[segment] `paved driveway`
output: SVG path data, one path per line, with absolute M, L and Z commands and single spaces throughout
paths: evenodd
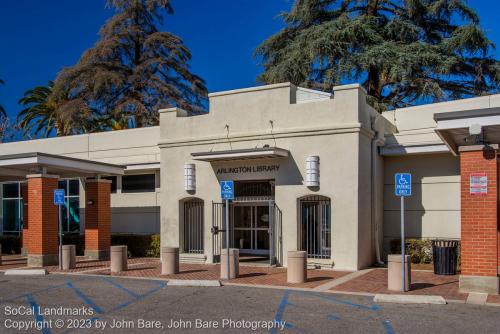
M 500 326 L 500 308 L 459 304 L 451 304 L 442 306 L 404 305 L 388 304 L 376 306 L 369 297 L 232 286 L 208 288 L 180 287 L 168 287 L 163 281 L 102 277 L 59 275 L 54 274 L 44 277 L 24 277 L 0 276 L 0 333 L 21 333 L 17 328 L 31 326 L 25 333 L 40 333 L 32 326 L 46 324 L 41 333 L 92 333 L 98 332 L 111 333 L 161 333 L 165 332 L 192 333 L 235 333 L 239 332 L 282 333 L 279 326 L 284 324 L 286 333 L 497 333 Z M 173 332 L 171 326 L 177 327 Z

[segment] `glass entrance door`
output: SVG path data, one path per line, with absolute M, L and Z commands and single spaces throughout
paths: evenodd
M 267 255 L 269 254 L 269 205 L 240 205 L 238 204 L 233 206 L 233 245 L 235 248 L 239 248 L 241 253 Z

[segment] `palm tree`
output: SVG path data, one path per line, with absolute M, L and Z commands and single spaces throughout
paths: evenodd
M 92 131 L 94 127 L 94 117 L 95 111 L 80 99 L 69 100 L 67 94 L 55 95 L 53 91 L 54 83 L 50 80 L 47 86 L 38 86 L 25 92 L 24 96 L 18 102 L 25 107 L 18 115 L 18 119 L 19 125 L 25 135 L 30 134 L 37 135 L 42 134 L 46 137 L 50 136 L 54 131 L 57 136 L 64 136 Z
M 6 112 L 2 105 L 0 105 L 0 117 L 2 114 L 5 118 L 6 116 Z M 0 80 L 0 85 L 3 85 L 4 83 L 4 82 L 1 78 Z

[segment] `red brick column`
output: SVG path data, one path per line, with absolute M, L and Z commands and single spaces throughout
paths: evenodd
M 111 220 L 110 197 L 111 181 L 102 179 L 86 180 L 86 198 L 85 221 L 85 255 L 90 258 L 95 259 L 105 259 L 109 258 L 111 235 Z
M 499 289 L 498 266 L 499 257 L 498 250 L 498 168 L 497 158 L 498 146 L 490 147 L 480 145 L 460 147 L 461 189 L 461 266 L 460 289 L 465 292 L 475 292 L 498 293 Z M 471 194 L 470 179 L 472 174 L 487 176 L 487 193 Z
M 28 227 L 28 266 L 34 267 L 50 265 L 58 264 L 58 210 L 57 206 L 53 204 L 53 193 L 58 185 L 58 176 L 39 174 L 34 175 L 28 175 Z
M 22 248 L 21 252 L 23 256 L 28 254 L 29 239 L 28 234 L 28 185 L 27 183 L 21 183 L 21 196 L 23 199 L 23 220 L 22 241 Z

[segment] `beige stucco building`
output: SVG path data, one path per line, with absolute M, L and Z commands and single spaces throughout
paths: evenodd
M 484 128 L 494 126 L 499 119 L 500 95 L 496 95 L 394 110 L 380 115 L 367 104 L 365 91 L 357 84 L 335 87 L 332 94 L 297 87 L 285 83 L 209 94 L 209 113 L 192 117 L 178 108 L 160 110 L 160 126 L 156 127 L 4 144 L 0 145 L 0 155 L 36 151 L 125 165 L 125 175 L 113 177 L 117 189 L 112 195 L 113 233 L 161 233 L 162 245 L 180 247 L 182 261 L 217 262 L 221 247 L 225 247 L 225 208 L 220 196 L 220 181 L 234 180 L 236 197 L 228 209 L 230 217 L 230 246 L 238 248 L 249 259 L 264 259 L 271 264 L 286 265 L 286 251 L 299 249 L 308 251 L 310 265 L 356 270 L 384 260 L 390 249 L 390 241 L 400 237 L 399 200 L 394 194 L 394 173 L 409 172 L 413 174 L 413 195 L 406 200 L 406 237 L 461 239 L 461 174 L 458 147 L 470 145 L 468 127 L 479 122 Z M 84 188 L 79 191 L 80 215 L 84 221 Z M 1 209 L 3 226 L 16 226 L 12 222 L 6 223 L 6 215 L 12 220 L 13 214 Z M 460 113 L 485 112 L 487 120 Z M 4 197 L 1 202 L 4 208 L 12 198 Z M 489 131 L 488 142 L 498 140 Z

